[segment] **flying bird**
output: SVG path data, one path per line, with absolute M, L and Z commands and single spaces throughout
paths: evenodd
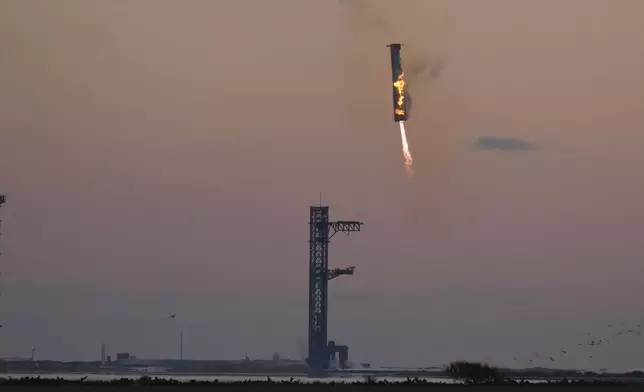
M 172 319 L 171 318 L 173 319 L 176 318 L 176 314 L 173 314 L 169 315 L 168 319 Z

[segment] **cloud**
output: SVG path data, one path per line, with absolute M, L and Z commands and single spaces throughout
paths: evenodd
M 476 139 L 474 145 L 477 149 L 488 150 L 490 149 L 506 151 L 531 151 L 539 149 L 533 142 L 527 141 L 521 139 L 496 137 L 488 136 L 484 136 Z

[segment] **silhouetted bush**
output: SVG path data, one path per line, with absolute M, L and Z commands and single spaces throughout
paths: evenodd
M 455 361 L 446 366 L 445 372 L 455 380 L 474 385 L 501 383 L 502 381 L 502 375 L 498 369 L 489 365 L 476 362 L 460 361 Z
M 364 381 L 364 383 L 368 385 L 372 385 L 377 383 L 377 377 L 370 375 L 368 375 L 363 377 Z

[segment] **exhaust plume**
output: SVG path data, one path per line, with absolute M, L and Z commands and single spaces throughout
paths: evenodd
M 405 160 L 405 165 L 410 168 L 411 168 L 413 164 L 413 160 L 410 152 L 406 134 L 405 123 L 404 121 L 400 121 L 399 124 L 401 136 L 402 149 L 404 158 Z

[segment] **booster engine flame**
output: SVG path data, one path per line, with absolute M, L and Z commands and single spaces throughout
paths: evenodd
M 405 90 L 406 84 L 404 80 L 404 72 L 401 72 L 397 79 L 393 84 L 396 89 L 398 94 L 398 98 L 396 102 L 396 106 L 395 113 L 398 115 L 405 115 L 404 103 L 405 97 Z
M 413 164 L 413 160 L 410 152 L 407 138 L 406 134 L 405 123 L 404 121 L 400 121 L 399 123 L 401 138 L 402 148 L 403 154 L 405 161 L 405 165 L 410 168 Z

